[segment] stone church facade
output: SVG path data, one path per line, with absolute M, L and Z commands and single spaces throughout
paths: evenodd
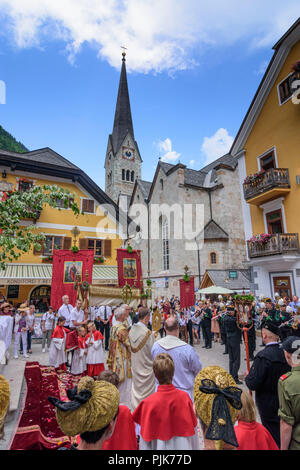
M 142 250 L 142 262 L 144 278 L 150 278 L 154 283 L 156 295 L 162 295 L 166 296 L 179 295 L 179 280 L 183 277 L 185 265 L 189 267 L 189 273 L 195 277 L 195 287 L 199 287 L 199 273 L 201 280 L 206 271 L 212 271 L 225 272 L 224 279 L 229 276 L 229 271 L 242 272 L 247 275 L 246 263 L 246 249 L 243 225 L 237 163 L 231 156 L 227 155 L 199 171 L 188 168 L 181 164 L 173 165 L 159 161 L 153 183 L 140 180 L 136 181 L 133 194 L 130 203 L 129 214 L 137 224 L 139 219 L 135 219 L 136 205 L 143 205 L 149 213 L 150 227 L 141 226 L 141 236 L 135 237 L 135 241 L 131 242 L 133 247 Z M 181 207 L 183 212 L 186 206 L 193 205 L 193 210 L 197 204 L 204 208 L 203 231 L 197 236 L 194 250 L 188 250 L 185 239 L 177 239 L 176 232 L 178 228 L 175 213 L 166 213 L 162 210 L 158 219 L 154 223 L 152 213 L 154 208 L 157 215 L 157 206 L 170 208 L 176 204 Z M 153 225 L 159 225 L 159 238 L 153 237 Z M 248 287 L 241 285 L 241 290 Z
M 227 154 L 201 170 L 190 169 L 182 164 L 172 165 L 159 160 L 153 182 L 141 180 L 142 160 L 135 137 L 131 112 L 126 71 L 125 53 L 124 52 L 115 115 L 113 131 L 109 137 L 105 161 L 106 181 L 106 194 L 126 211 L 135 223 L 133 230 L 129 230 L 130 243 L 133 247 L 142 251 L 142 266 L 144 279 L 153 279 L 157 295 L 179 295 L 179 279 L 183 277 L 185 265 L 189 267 L 189 273 L 195 277 L 195 286 L 199 287 L 199 282 L 207 270 L 215 270 L 223 273 L 226 279 L 226 272 L 231 270 L 247 272 L 245 264 L 246 260 L 246 248 L 242 214 L 242 207 L 240 185 L 236 159 Z M 176 219 L 178 213 L 184 211 L 186 206 L 193 205 L 193 212 L 197 204 L 203 207 L 204 213 L 201 230 L 193 250 L 188 249 L 184 240 L 177 236 L 178 226 Z M 167 208 L 167 214 L 158 214 L 157 219 L 153 218 L 154 208 L 157 212 L 157 206 L 163 206 Z M 137 205 L 144 214 L 143 222 L 137 215 Z M 177 203 L 177 210 L 173 213 L 168 210 Z M 140 226 L 140 232 L 136 233 L 136 225 Z

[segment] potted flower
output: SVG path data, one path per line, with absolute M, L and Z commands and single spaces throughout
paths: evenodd
M 48 255 L 50 256 L 43 257 L 42 261 L 46 263 L 52 263 L 53 261 L 53 257 L 52 255 Z
M 258 172 L 257 173 L 248 175 L 244 181 L 244 184 L 249 184 L 253 186 L 255 186 L 261 181 L 262 181 L 264 174 L 266 173 L 264 169 L 263 169 Z
M 267 244 L 270 240 L 272 238 L 272 234 L 268 234 L 264 233 L 263 234 L 259 234 L 255 236 L 254 236 L 248 241 L 256 245 L 263 246 Z
M 298 61 L 294 64 L 293 65 L 291 71 L 294 72 L 295 76 L 295 78 L 300 78 L 300 60 Z
M 74 253 L 76 253 L 80 250 L 79 249 L 78 247 L 74 245 L 74 246 L 71 247 L 71 251 Z
M 105 258 L 101 255 L 99 256 L 95 256 L 94 259 L 94 264 L 103 264 L 105 262 Z
M 128 244 L 127 249 L 128 253 L 132 253 L 133 251 L 133 250 L 132 246 Z

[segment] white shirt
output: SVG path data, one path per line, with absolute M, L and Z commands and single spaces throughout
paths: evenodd
M 73 323 L 74 321 L 79 322 L 83 322 L 85 318 L 85 315 L 83 310 L 81 309 L 79 310 L 78 311 L 76 307 L 71 311 L 70 322 L 70 328 L 76 328 L 76 327 Z
M 105 309 L 106 311 L 106 320 L 109 320 L 112 314 L 112 311 L 110 306 L 101 306 L 99 310 L 98 316 L 99 315 L 101 319 L 101 320 L 105 321 Z
M 66 325 L 66 327 L 70 325 L 70 320 L 72 309 L 73 311 L 73 307 L 71 304 L 65 305 L 67 304 L 64 304 L 59 308 L 58 313 L 58 317 L 62 316 L 66 318 L 65 327 Z
M 54 325 L 55 315 L 56 314 L 52 313 L 47 312 L 45 313 L 44 313 L 42 317 L 42 321 L 45 321 L 45 329 L 48 330 L 52 330 Z
M 91 314 L 90 312 L 90 317 L 91 321 L 95 321 L 95 320 L 99 315 L 99 307 L 97 306 L 93 306 L 95 307 L 91 307 L 90 310 Z
M 26 320 L 27 327 L 33 328 L 32 327 L 35 319 L 35 315 L 33 314 L 27 313 Z

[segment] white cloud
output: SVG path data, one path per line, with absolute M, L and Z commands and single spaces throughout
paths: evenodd
M 195 164 L 195 160 L 190 160 L 189 164 L 191 168 L 193 168 Z
M 203 143 L 201 149 L 204 154 L 206 158 L 205 165 L 207 165 L 229 152 L 234 140 L 233 136 L 230 136 L 227 130 L 221 127 L 213 136 L 204 138 Z
M 100 58 L 106 60 L 113 66 L 119 68 L 120 62 L 120 45 L 128 46 L 128 69 L 144 73 L 181 70 L 194 66 L 199 59 L 199 55 L 210 48 L 233 44 L 246 39 L 251 47 L 270 47 L 291 25 L 299 15 L 299 0 L 288 0 L 284 2 L 277 0 L 226 0 L 216 0 L 209 2 L 205 0 L 0 0 L 0 9 L 2 18 L 1 33 L 6 25 L 5 33 L 10 35 L 18 47 L 40 47 L 50 40 L 60 39 L 65 42 L 69 60 L 74 61 L 83 44 L 87 43 L 95 48 Z
M 160 153 L 161 161 L 165 162 L 169 162 L 173 163 L 177 162 L 181 155 L 181 154 L 173 150 L 172 149 L 172 142 L 170 138 L 166 138 L 164 141 L 160 141 L 156 144 L 158 148 Z

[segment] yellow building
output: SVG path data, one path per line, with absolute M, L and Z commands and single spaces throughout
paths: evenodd
M 273 296 L 276 292 L 284 296 L 300 295 L 300 267 L 299 244 L 300 220 L 299 212 L 300 198 L 300 103 L 296 91 L 300 86 L 300 62 L 298 72 L 291 69 L 300 59 L 300 18 L 274 46 L 275 52 L 234 142 L 230 153 L 238 158 L 240 175 L 240 183 L 243 194 L 243 211 L 246 240 L 265 233 L 270 235 L 264 243 L 260 242 L 248 241 L 248 251 L 249 265 L 252 269 L 253 290 L 258 294 Z
M 118 207 L 97 185 L 92 179 L 79 168 L 49 148 L 46 148 L 22 154 L 0 150 L 0 191 L 16 190 L 25 191 L 33 185 L 56 185 L 67 189 L 75 195 L 75 200 L 83 213 L 76 217 L 70 209 L 59 209 L 59 200 L 57 209 L 46 206 L 35 220 L 25 221 L 21 224 L 34 224 L 36 231 L 43 233 L 46 237 L 40 252 L 34 250 L 21 256 L 16 263 L 8 264 L 5 271 L 0 271 L 0 294 L 4 294 L 10 302 L 17 304 L 26 300 L 42 304 L 50 298 L 52 271 L 51 256 L 54 249 L 70 249 L 74 244 L 74 237 L 72 231 L 76 225 L 80 232 L 77 238 L 76 242 L 80 249 L 89 249 L 94 251 L 94 256 L 103 256 L 105 260 L 103 264 L 94 264 L 93 273 L 93 284 L 117 284 L 117 272 L 116 249 L 122 246 L 124 237 L 126 237 L 126 220 L 120 220 Z M 119 222 L 125 231 L 125 236 L 120 230 Z

